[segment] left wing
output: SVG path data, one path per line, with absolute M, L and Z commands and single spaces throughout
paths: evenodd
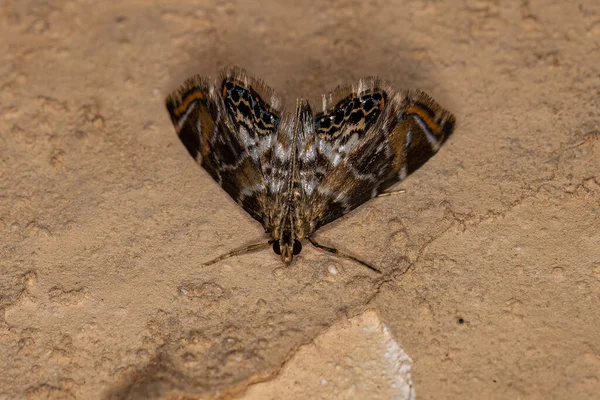
M 298 143 L 298 219 L 308 224 L 303 229 L 305 237 L 322 226 L 337 219 L 399 181 L 418 168 L 434 155 L 453 130 L 455 119 L 451 113 L 443 109 L 426 94 L 420 91 L 395 92 L 390 86 L 375 78 L 361 79 L 356 87 L 341 87 L 331 94 L 323 97 L 323 111 L 313 118 L 307 103 L 302 105 L 304 111 L 300 113 L 301 134 Z
M 271 173 L 270 167 L 271 149 L 274 145 L 280 121 L 282 103 L 272 90 L 261 81 L 251 78 L 242 69 L 232 68 L 221 71 L 217 84 L 198 76 L 190 78 L 175 92 L 167 98 L 166 105 L 179 137 L 192 157 L 219 183 L 226 192 L 254 218 L 264 225 L 266 213 L 271 209 L 270 204 L 272 197 L 268 195 L 267 190 Z

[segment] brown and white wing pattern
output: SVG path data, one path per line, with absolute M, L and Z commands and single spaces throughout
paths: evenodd
M 298 208 L 296 218 L 299 222 L 302 237 L 308 236 L 318 228 L 342 216 L 402 179 L 425 163 L 440 147 L 453 130 L 455 120 L 452 114 L 443 109 L 426 94 L 419 91 L 395 92 L 390 86 L 375 78 L 362 79 L 355 87 L 341 87 L 323 99 L 323 110 L 313 118 L 310 108 L 306 103 L 300 105 L 298 152 L 298 174 L 296 188 Z
M 271 161 L 273 149 L 277 149 L 276 140 L 281 118 L 282 103 L 263 82 L 247 76 L 243 69 L 231 68 L 222 71 L 216 83 L 206 78 L 196 76 L 189 79 L 176 91 L 167 98 L 166 105 L 179 137 L 193 158 L 222 186 L 224 190 L 254 218 L 265 225 L 266 214 L 272 210 L 273 195 L 269 193 L 269 186 L 274 186 Z

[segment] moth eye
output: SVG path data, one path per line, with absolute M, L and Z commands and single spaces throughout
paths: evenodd
M 281 251 L 279 243 L 277 240 L 273 242 L 273 250 L 277 255 L 281 255 Z
M 292 251 L 293 255 L 297 255 L 301 252 L 302 248 L 301 242 L 297 240 L 294 240 L 293 248 Z

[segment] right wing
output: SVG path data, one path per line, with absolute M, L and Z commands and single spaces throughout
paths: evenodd
M 320 227 L 339 218 L 401 180 L 426 162 L 439 148 L 454 128 L 455 118 L 451 113 L 443 109 L 426 94 L 419 91 L 396 92 L 387 84 L 375 78 L 361 79 L 355 87 L 340 87 L 333 93 L 324 97 L 323 111 L 313 118 L 309 106 L 305 105 L 300 120 L 302 134 L 299 143 L 299 182 L 298 187 L 299 220 L 309 225 L 302 228 L 306 237 Z

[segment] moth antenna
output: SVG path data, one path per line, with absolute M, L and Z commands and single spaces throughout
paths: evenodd
M 240 255 L 246 253 L 263 249 L 271 245 L 272 240 L 268 241 L 269 242 L 255 244 L 234 250 L 222 255 L 215 258 L 207 262 L 202 264 L 204 266 L 208 266 L 216 263 L 225 259 Z
M 344 258 L 351 260 L 360 264 L 364 266 L 377 273 L 381 274 L 382 272 L 376 268 L 369 264 L 357 258 L 343 252 L 342 252 L 335 248 L 324 246 L 318 243 L 310 237 L 308 237 L 309 242 L 315 247 L 319 249 L 338 256 Z

